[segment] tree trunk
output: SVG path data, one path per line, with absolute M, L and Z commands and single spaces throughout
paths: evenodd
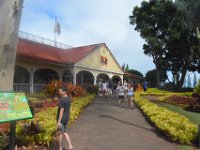
M 160 89 L 160 71 L 158 67 L 156 67 L 156 71 L 157 75 L 156 73 L 157 77 L 157 88 Z
M 182 88 L 184 81 L 187 70 L 184 68 L 183 68 L 181 76 L 178 80 L 177 78 L 178 81 L 177 84 L 178 82 L 177 86 L 177 90 L 178 92 L 182 91 Z
M 0 91 L 12 91 L 13 89 L 13 80 L 15 63 L 17 46 L 18 33 L 22 9 L 23 0 L 0 0 Z

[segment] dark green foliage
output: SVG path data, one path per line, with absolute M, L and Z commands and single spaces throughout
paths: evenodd
M 176 0 L 175 2 L 179 9 L 180 9 L 186 13 L 187 13 L 186 15 L 186 19 L 187 23 L 189 26 L 189 28 L 194 29 L 197 27 L 200 27 L 200 0 Z
M 149 87 L 156 87 L 157 83 L 157 73 L 156 69 L 155 69 L 148 71 L 145 76 L 146 81 L 149 83 Z M 163 82 L 167 79 L 167 77 L 166 73 L 162 72 L 160 75 L 160 81 Z
M 164 83 L 161 88 L 162 90 L 169 91 L 174 91 L 175 90 L 174 85 L 173 83 Z
M 130 17 L 130 23 L 135 25 L 135 30 L 139 32 L 142 38 L 144 38 L 146 42 L 143 46 L 144 52 L 145 54 L 152 57 L 157 70 L 157 86 L 159 86 L 161 72 L 165 72 L 170 71 L 174 75 L 176 79 L 175 86 L 177 91 L 181 90 L 184 80 L 187 71 L 200 71 L 200 45 L 198 39 L 195 34 L 195 30 L 193 28 L 189 28 L 188 19 L 188 13 L 179 8 L 173 1 L 167 0 L 152 0 L 148 2 L 144 0 L 141 4 L 141 7 L 136 6 L 133 11 Z
M 98 92 L 98 87 L 94 85 L 84 85 L 83 88 L 86 89 L 87 92 L 91 94 L 93 93 L 97 94 Z
M 42 132 L 42 128 L 40 124 L 39 123 L 39 122 L 34 123 L 32 120 L 30 123 L 25 123 L 24 126 L 23 130 L 25 135 L 32 135 L 37 134 L 41 132 Z
M 140 71 L 132 69 L 131 69 L 126 72 L 131 73 L 133 74 L 136 75 L 143 77 L 143 75 Z
M 199 102 L 200 100 L 200 79 L 197 86 L 195 89 L 193 94 L 191 95 L 194 97 L 198 98 Z
M 8 133 L 4 132 L 1 132 L 0 135 L 0 148 L 1 150 L 5 150 L 8 149 L 8 145 L 9 137 Z

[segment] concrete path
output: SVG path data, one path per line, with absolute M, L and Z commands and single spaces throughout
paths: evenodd
M 116 99 L 110 98 L 105 99 L 102 97 L 97 97 L 94 101 L 83 113 L 78 120 L 74 123 L 69 132 L 72 142 L 74 146 L 74 150 L 176 150 L 181 149 L 179 145 L 168 141 L 156 133 L 155 129 L 145 120 L 145 118 L 136 106 L 134 106 L 134 109 L 128 109 L 126 104 L 124 108 L 118 107 L 118 103 Z M 67 145 L 65 140 L 63 144 L 64 149 L 67 150 Z M 55 147 L 50 149 L 55 150 Z

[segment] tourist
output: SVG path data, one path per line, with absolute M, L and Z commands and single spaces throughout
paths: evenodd
M 67 87 L 63 87 L 58 90 L 58 93 L 61 97 L 60 101 L 59 99 L 57 114 L 57 131 L 59 146 L 59 150 L 62 150 L 62 140 L 63 134 L 68 143 L 69 150 L 72 150 L 73 148 L 68 132 L 68 124 L 70 113 L 70 99 L 67 94 L 68 90 L 68 88 Z
M 143 90 L 146 91 L 147 91 L 147 87 L 148 85 L 147 81 L 144 81 L 143 84 Z
M 127 96 L 128 102 L 128 106 L 129 108 L 133 108 L 133 100 L 134 92 L 133 87 L 129 84 L 128 83 Z
M 102 85 L 103 97 L 104 95 L 105 99 L 108 91 L 108 83 L 104 81 Z
M 122 107 L 124 106 L 124 102 L 125 94 L 124 86 L 121 84 L 121 85 L 117 87 L 118 94 L 119 106 Z

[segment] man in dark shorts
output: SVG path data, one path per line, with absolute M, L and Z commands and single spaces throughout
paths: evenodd
M 59 101 L 58 105 L 57 116 L 57 130 L 59 145 L 59 150 L 62 150 L 62 138 L 63 134 L 68 143 L 69 149 L 70 150 L 74 149 L 73 148 L 69 135 L 67 132 L 68 130 L 67 126 L 68 124 L 70 113 L 70 99 L 67 94 L 68 89 L 67 87 L 63 87 L 58 90 L 58 94 L 62 97 Z

